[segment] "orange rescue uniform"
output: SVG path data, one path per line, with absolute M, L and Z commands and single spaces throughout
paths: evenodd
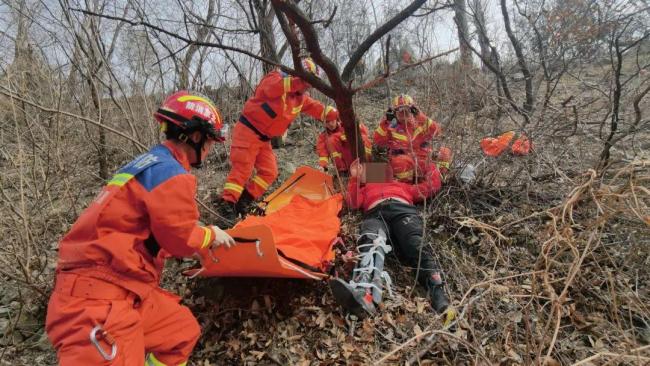
M 356 147 L 355 143 L 349 144 L 343 128 L 339 122 L 336 129 L 330 130 L 326 128 L 318 137 L 316 147 L 316 151 L 319 157 L 319 165 L 326 168 L 331 157 L 331 159 L 339 172 L 347 172 L 353 160 L 352 149 Z M 359 123 L 359 128 L 364 148 L 364 153 L 367 161 L 371 158 L 372 147 L 368 137 L 368 129 L 363 123 Z
M 179 297 L 160 289 L 159 283 L 165 259 L 171 256 L 181 257 L 191 255 L 199 248 L 208 246 L 214 239 L 213 229 L 198 224 L 199 213 L 194 199 L 196 191 L 196 178 L 188 173 L 190 166 L 185 156 L 170 142 L 165 142 L 127 164 L 114 176 L 80 217 L 60 243 L 55 289 L 49 301 L 45 330 L 56 349 L 60 365 L 142 365 L 147 354 L 149 365 L 184 365 L 200 335 L 200 327 L 188 308 L 179 304 Z M 110 357 L 113 346 L 117 352 L 111 363 L 100 354 L 99 347 Z M 94 327 L 100 327 L 95 335 L 96 343 L 91 342 L 90 335 Z
M 402 176 L 397 179 L 406 179 L 407 175 L 414 176 L 414 171 L 404 171 L 402 159 L 394 159 L 400 155 L 407 155 L 417 162 L 419 172 L 425 172 L 429 170 L 428 164 L 432 163 L 430 140 L 434 137 L 441 135 L 442 131 L 441 125 L 420 111 L 413 118 L 413 119 L 406 123 L 399 123 L 396 117 L 390 121 L 384 116 L 378 126 L 374 133 L 373 140 L 376 146 L 388 148 L 391 166 L 394 171 L 400 171 Z M 451 151 L 447 148 L 440 148 L 437 165 L 442 171 L 446 171 L 449 167 L 451 159 Z M 423 175 L 417 175 L 423 177 Z
M 331 113 L 319 102 L 311 98 L 308 93 L 304 92 L 306 83 L 300 79 L 277 70 L 266 74 L 256 88 L 254 96 L 245 103 L 239 122 L 235 124 L 230 152 L 231 170 L 226 180 L 222 196 L 224 200 L 235 203 L 245 188 L 254 198 L 260 197 L 268 188 L 278 175 L 276 159 L 270 142 L 270 138 L 283 135 L 292 121 L 301 113 L 305 113 L 318 120 L 332 120 L 337 118 L 336 113 Z M 255 168 L 257 175 L 251 176 Z

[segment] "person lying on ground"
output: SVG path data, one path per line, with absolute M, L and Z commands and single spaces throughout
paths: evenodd
M 418 282 L 428 290 L 428 295 L 433 309 L 442 314 L 450 304 L 444 290 L 440 266 L 433 256 L 430 246 L 423 241 L 423 222 L 420 214 L 414 204 L 434 195 L 441 187 L 440 173 L 432 163 L 425 180 L 416 184 L 411 181 L 406 182 L 400 181 L 393 177 L 392 170 L 383 163 L 360 164 L 356 163 L 352 166 L 346 201 L 350 208 L 363 210 L 363 217 L 357 246 L 359 253 L 359 260 L 349 283 L 337 277 L 329 282 L 336 301 L 349 312 L 361 317 L 374 314 L 382 301 L 383 287 L 390 289 L 391 280 L 384 268 L 385 255 L 394 249 L 405 264 L 414 269 Z M 377 175 L 383 171 L 385 176 L 376 179 Z M 369 176 L 375 176 L 371 181 Z

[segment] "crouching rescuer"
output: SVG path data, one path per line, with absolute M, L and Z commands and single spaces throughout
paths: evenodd
M 84 211 L 60 243 L 55 286 L 47 309 L 46 330 L 62 365 L 185 365 L 200 335 L 200 326 L 189 309 L 179 304 L 181 298 L 160 288 L 159 284 L 165 258 L 192 256 L 198 249 L 224 245 L 229 247 L 235 243 L 230 236 L 216 226 L 203 226 L 198 223 L 199 214 L 195 200 L 196 178 L 189 173 L 190 166 L 199 166 L 217 141 L 223 141 L 219 133 L 222 123 L 218 110 L 206 96 L 181 90 L 168 97 L 155 115 L 166 135 L 166 140 L 121 168 Z
M 450 303 L 444 291 L 439 264 L 433 257 L 430 247 L 423 242 L 423 221 L 414 204 L 436 193 L 441 187 L 440 175 L 435 165 L 431 164 L 426 179 L 414 185 L 412 176 L 402 179 L 407 181 L 394 180 L 392 169 L 388 168 L 382 179 L 376 182 L 366 182 L 366 165 L 359 165 L 355 163 L 351 169 L 351 178 L 348 184 L 348 195 L 346 199 L 350 208 L 363 210 L 363 219 L 357 244 L 359 259 L 350 281 L 346 282 L 339 278 L 331 279 L 330 284 L 336 301 L 348 311 L 360 317 L 374 314 L 382 301 L 383 289 L 391 290 L 391 279 L 384 269 L 385 255 L 394 249 L 405 264 L 414 269 L 419 283 L 427 289 L 431 305 L 438 313 L 444 313 Z M 404 167 L 405 170 L 414 169 L 412 161 L 410 167 Z

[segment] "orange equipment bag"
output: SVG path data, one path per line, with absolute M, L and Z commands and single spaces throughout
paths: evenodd
M 511 148 L 513 155 L 523 156 L 528 154 L 531 148 L 531 143 L 529 139 L 523 133 L 519 138 L 514 141 Z
M 523 133 L 513 142 L 512 142 L 515 135 L 515 131 L 509 131 L 500 135 L 495 138 L 491 137 L 486 137 L 480 140 L 480 145 L 482 150 L 485 155 L 493 157 L 496 157 L 502 154 L 502 152 L 508 148 L 512 141 L 511 151 L 514 155 L 522 156 L 529 154 L 531 147 L 531 143 L 527 136 Z
M 500 155 L 509 145 L 515 134 L 515 131 L 509 131 L 502 134 L 495 138 L 489 137 L 483 138 L 480 142 L 481 148 L 485 154 L 492 157 L 496 157 Z
M 211 250 L 200 251 L 202 267 L 183 272 L 187 276 L 224 277 L 280 277 L 318 279 L 328 278 L 328 271 L 334 258 L 333 247 L 340 229 L 338 214 L 342 207 L 342 195 L 333 193 L 332 177 L 313 168 L 304 166 L 297 169 L 289 179 L 263 201 L 266 216 L 250 215 L 227 232 L 236 240 L 237 245 L 229 249 L 222 247 Z

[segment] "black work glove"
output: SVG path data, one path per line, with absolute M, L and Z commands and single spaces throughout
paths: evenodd
M 373 161 L 380 162 L 386 162 L 389 160 L 388 153 L 388 147 L 373 146 Z
M 419 111 L 416 106 L 411 106 L 411 113 L 415 116 L 417 116 L 419 112 Z
M 396 116 L 394 110 L 391 108 L 389 108 L 386 112 L 385 116 L 388 121 L 391 121 L 396 118 Z

